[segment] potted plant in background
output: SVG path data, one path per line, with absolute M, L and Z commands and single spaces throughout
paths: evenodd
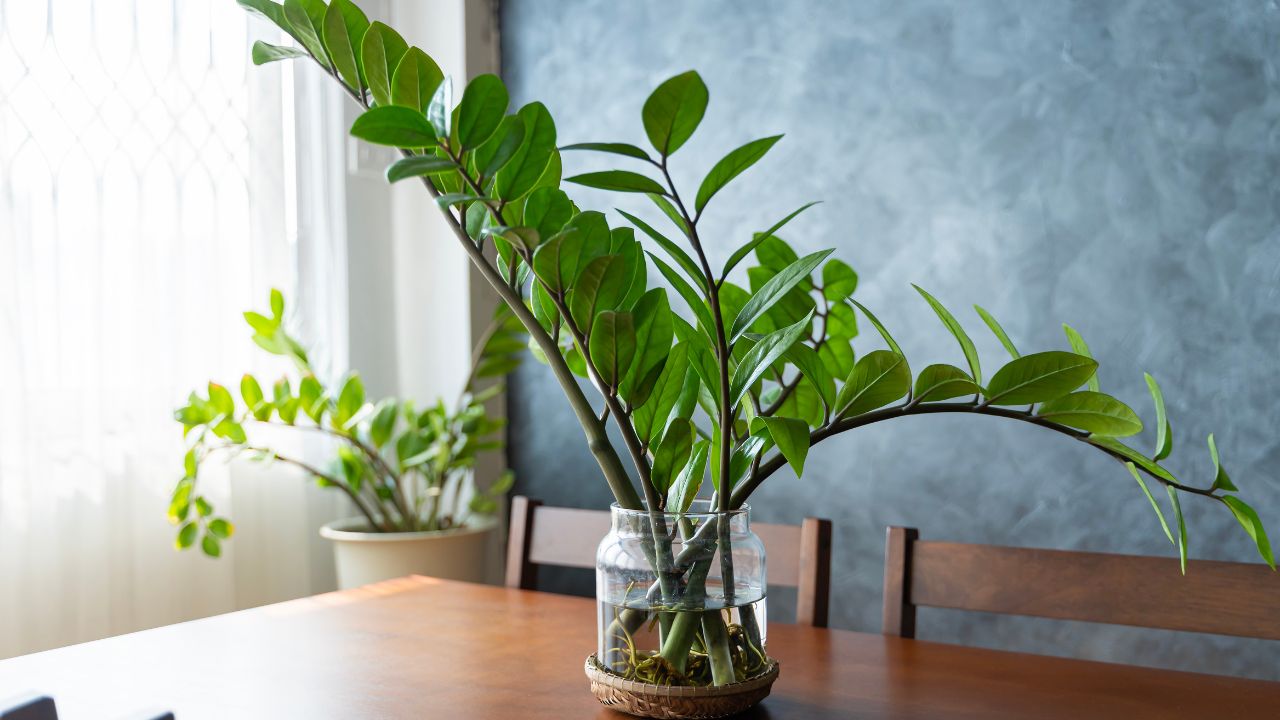
M 359 516 L 329 523 L 321 529 L 322 536 L 334 541 L 339 587 L 348 588 L 413 573 L 480 582 L 485 572 L 484 553 L 500 498 L 511 487 L 513 476 L 508 470 L 486 489 L 475 488 L 472 470 L 478 453 L 501 449 L 502 441 L 496 435 L 505 422 L 488 416 L 482 403 L 503 390 L 500 382 L 473 396 L 472 386 L 478 379 L 504 376 L 517 365 L 526 340 L 519 324 L 502 306 L 473 351 L 470 374 L 453 409 L 442 400 L 423 408 L 395 397 L 368 404 L 360 376 L 353 372 L 332 388 L 319 379 L 305 349 L 284 327 L 285 300 L 278 290 L 271 291 L 270 313 L 245 312 L 254 342 L 269 353 L 292 359 L 298 374 L 274 381 L 269 396 L 252 374 L 242 376 L 239 402 L 227 388 L 210 381 L 205 397 L 193 392 L 175 415 L 189 441 L 184 476 L 177 482 L 169 508 L 169 520 L 179 527 L 175 545 L 182 550 L 198 544 L 207 555 L 217 557 L 234 528 L 199 491 L 199 470 L 206 461 L 246 456 L 300 468 L 321 486 L 343 492 L 359 512 Z M 326 470 L 257 437 L 271 427 L 323 434 L 336 443 L 335 459 Z
M 508 91 L 494 74 L 470 81 L 455 106 L 451 82 L 432 59 L 383 23 L 372 22 L 349 0 L 238 1 L 294 38 L 298 48 L 254 43 L 254 63 L 310 56 L 365 110 L 350 129 L 357 138 L 399 149 L 404 157 L 388 169 L 389 181 L 418 180 L 435 200 L 462 248 L 530 335 L 530 350 L 551 368 L 615 497 L 614 530 L 600 546 L 598 573 L 599 645 L 586 666 L 596 694 L 623 710 L 659 717 L 709 717 L 744 708 L 766 695 L 779 667 L 767 654 L 763 550 L 749 529 L 747 499 L 764 480 L 788 463 L 800 475 L 811 446 L 832 435 L 889 419 L 929 413 L 966 413 L 1035 424 L 1096 448 L 1123 463 L 1157 513 L 1166 534 L 1185 560 L 1187 539 L 1179 498 L 1189 494 L 1215 500 L 1235 515 L 1269 564 L 1274 558 L 1258 515 L 1238 497 L 1209 440 L 1218 473 L 1208 486 L 1186 485 L 1162 465 L 1172 446 L 1160 388 L 1149 376 L 1158 438 L 1150 455 L 1121 442 L 1144 427 L 1134 410 L 1099 389 L 1094 361 L 1080 337 L 1068 328 L 1070 350 L 1021 354 L 990 313 L 975 309 L 1011 356 L 1009 361 L 985 379 L 973 344 L 955 316 L 923 289 L 919 293 L 959 343 L 966 365 L 932 364 L 913 374 L 902 349 L 875 316 L 852 297 L 859 279 L 851 267 L 824 251 L 801 257 L 775 234 L 810 205 L 790 213 L 714 264 L 701 239 L 701 220 L 718 191 L 765 155 L 782 136 L 760 138 L 731 151 L 708 172 L 692 200 L 679 192 L 669 173 L 670 159 L 696 130 L 707 106 L 708 89 L 692 71 L 663 82 L 643 105 L 641 120 L 653 151 L 623 143 L 587 143 L 557 148 L 554 121 L 537 101 L 508 113 Z M 599 151 L 639 168 L 576 175 L 567 182 L 646 197 L 670 223 L 666 232 L 620 210 L 629 227 L 611 227 L 603 213 L 578 208 L 561 189 L 561 150 Z M 854 353 L 860 315 L 875 328 L 885 347 Z M 1144 477 L 1163 485 L 1177 524 L 1177 540 Z M 686 309 L 675 313 L 666 289 L 650 286 L 649 261 Z M 587 378 L 600 403 L 591 404 L 577 377 Z M 611 424 L 621 440 L 621 454 L 606 432 Z M 711 497 L 694 503 L 709 476 Z

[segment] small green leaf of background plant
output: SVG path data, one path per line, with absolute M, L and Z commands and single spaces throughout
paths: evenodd
M 689 139 L 701 121 L 708 102 L 708 91 L 700 76 L 694 71 L 688 71 L 667 80 L 657 87 L 643 105 L 642 118 L 645 131 L 654 148 L 665 157 L 673 154 Z
M 951 399 L 980 392 L 980 388 L 975 384 L 970 376 L 958 367 L 945 364 L 934 364 L 923 369 L 917 377 L 914 394 L 917 402 L 936 401 Z
M 858 275 L 849 265 L 838 259 L 831 259 L 823 267 L 823 293 L 825 298 L 832 303 L 840 303 L 851 296 L 855 292 L 858 282 Z
M 1086 390 L 1072 393 L 1043 403 L 1037 411 L 1037 417 L 1099 435 L 1118 437 L 1130 436 L 1141 432 L 1143 425 L 1136 413 L 1122 402 L 1106 394 Z
M 814 386 L 826 407 L 834 406 L 836 395 L 836 389 L 834 379 L 819 354 L 807 345 L 798 342 L 788 350 L 785 356 L 788 361 L 795 365 L 798 369 Z
M 1063 324 L 1063 330 L 1075 354 L 1087 357 L 1092 358 L 1092 354 L 1087 344 L 1079 333 L 1073 328 L 1067 324 Z M 1088 389 L 1097 393 L 1101 388 L 1096 373 L 1088 379 Z
M 913 285 L 919 294 L 927 301 L 944 325 L 951 333 L 960 345 L 969 367 L 973 381 L 981 386 L 982 380 L 980 362 L 976 348 L 961 325 L 947 309 L 929 293 L 918 286 Z
M 760 160 L 783 136 L 777 135 L 751 141 L 733 150 L 714 165 L 702 182 L 696 195 L 695 206 L 696 213 L 700 214 L 713 196 L 735 178 Z
M 1076 354 L 1060 351 L 1048 351 L 1020 357 L 1011 361 L 993 375 L 986 389 L 987 404 L 998 405 L 1017 405 L 1044 402 L 1070 393 L 1092 377 L 1097 367 L 1096 360 Z
M 837 397 L 835 413 L 837 417 L 851 417 L 880 408 L 906 395 L 911 390 L 911 375 L 903 357 L 895 352 L 877 349 L 858 360 Z

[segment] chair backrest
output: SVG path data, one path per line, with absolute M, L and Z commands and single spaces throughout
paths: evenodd
M 1280 640 L 1280 576 L 1262 564 L 1188 560 L 1185 577 L 1181 574 L 1178 559 L 925 541 L 920 541 L 915 528 L 888 527 L 886 544 L 883 607 L 883 633 L 914 638 L 916 607 L 923 606 Z
M 536 590 L 537 566 L 544 565 L 593 569 L 597 544 L 610 530 L 611 518 L 608 511 L 542 506 L 539 501 L 516 495 L 512 498 L 506 573 L 506 586 Z M 828 519 L 807 518 L 798 526 L 752 523 L 752 530 L 764 541 L 768 554 L 769 584 L 797 588 L 797 623 L 819 627 L 827 627 L 829 606 L 832 525 Z

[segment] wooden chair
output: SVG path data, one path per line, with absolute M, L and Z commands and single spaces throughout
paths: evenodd
M 597 543 L 610 531 L 611 519 L 609 511 L 589 510 L 542 506 L 540 501 L 517 495 L 512 498 L 505 585 L 513 588 L 536 589 L 538 565 L 594 569 Z M 768 552 L 768 571 L 770 584 L 797 588 L 797 624 L 827 627 L 829 606 L 832 526 L 829 520 L 807 517 L 800 526 L 775 525 L 752 523 L 752 530 L 763 540 Z
M 1178 559 L 923 541 L 915 528 L 891 527 L 887 528 L 883 604 L 883 634 L 915 638 L 916 607 L 924 606 L 1280 640 L 1280 576 L 1262 564 L 1188 560 L 1185 577 L 1181 574 Z

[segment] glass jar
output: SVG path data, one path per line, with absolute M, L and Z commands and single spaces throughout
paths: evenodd
M 624 678 L 658 684 L 691 685 L 721 685 L 748 679 L 766 670 L 766 556 L 762 541 L 751 531 L 749 507 L 725 513 L 713 511 L 708 500 L 699 499 L 683 514 L 629 510 L 612 505 L 612 528 L 598 546 L 596 561 L 598 620 L 597 660 L 602 667 Z

